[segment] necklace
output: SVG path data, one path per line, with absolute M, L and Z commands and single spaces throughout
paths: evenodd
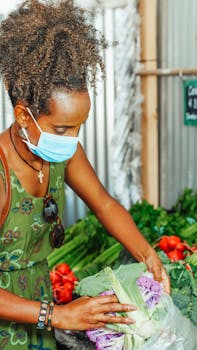
M 11 142 L 16 152 L 21 159 L 29 166 L 35 171 L 38 172 L 38 178 L 41 185 L 43 182 L 44 175 L 42 170 L 43 168 L 43 158 L 42 161 L 42 165 L 40 170 L 37 169 L 30 164 L 27 160 L 23 158 L 17 149 L 12 136 L 11 130 L 12 124 L 9 129 L 9 133 Z

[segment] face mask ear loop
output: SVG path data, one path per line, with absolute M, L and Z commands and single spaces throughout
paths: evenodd
M 42 131 L 39 125 L 36 120 L 31 111 L 27 106 L 26 108 L 27 110 L 30 115 L 34 121 L 40 132 L 41 134 L 42 132 Z

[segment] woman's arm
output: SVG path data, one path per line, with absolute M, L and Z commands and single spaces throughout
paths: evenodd
M 2 319 L 10 321 L 14 321 L 20 323 L 30 323 L 35 324 L 38 322 L 38 318 L 40 306 L 40 302 L 30 300 L 20 297 L 1 288 L 0 289 L 0 319 Z
M 55 305 L 52 317 L 52 326 L 60 329 L 81 330 L 86 330 L 86 329 L 102 327 L 107 323 L 121 323 L 130 324 L 135 322 L 133 320 L 125 317 L 118 317 L 107 314 L 113 312 L 127 312 L 137 310 L 134 306 L 126 304 L 120 304 L 115 296 L 111 295 L 112 296 L 101 296 L 93 298 L 87 297 L 82 297 L 65 305 Z M 22 298 L 5 290 L 0 288 L 0 319 L 17 322 L 18 323 L 24 323 L 35 324 L 35 328 L 38 321 L 38 317 L 40 308 L 40 302 Z
M 80 144 L 74 157 L 68 162 L 65 172 L 65 180 L 74 191 L 85 201 L 88 206 L 95 214 L 100 221 L 106 228 L 110 234 L 114 236 L 118 241 L 122 243 L 133 256 L 139 261 L 145 262 L 150 271 L 154 273 L 155 278 L 159 280 L 163 280 L 167 292 L 171 291 L 170 290 L 169 280 L 161 263 L 155 251 L 145 239 L 138 229 L 130 215 L 125 208 L 109 195 L 98 179 L 92 167 L 89 162 L 81 145 Z

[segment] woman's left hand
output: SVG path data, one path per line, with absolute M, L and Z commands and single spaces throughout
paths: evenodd
M 169 294 L 170 294 L 171 289 L 170 286 L 170 279 L 161 261 L 157 255 L 156 252 L 154 252 L 148 256 L 147 257 L 145 260 L 145 263 L 149 271 L 153 274 L 155 279 L 163 284 L 165 292 Z

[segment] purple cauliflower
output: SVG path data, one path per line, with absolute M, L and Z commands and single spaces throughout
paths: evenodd
M 142 296 L 148 308 L 151 308 L 158 304 L 160 300 L 162 293 L 163 290 L 161 284 L 153 279 L 153 276 L 149 273 L 145 273 L 137 279 L 137 282 L 136 282 L 142 294 Z
M 124 335 L 123 333 L 119 333 L 115 331 L 107 329 L 108 328 L 99 328 L 97 329 L 91 329 L 86 331 L 87 336 L 92 342 L 96 343 L 96 350 L 122 350 L 124 343 Z

